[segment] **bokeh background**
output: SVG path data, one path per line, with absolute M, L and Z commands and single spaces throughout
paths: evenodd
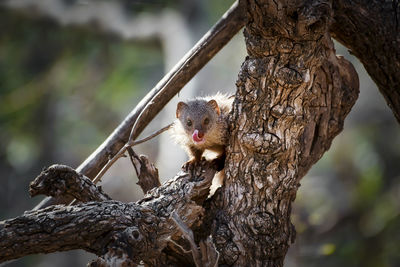
M 163 76 L 201 37 L 231 5 L 233 1 L 221 0 L 151 0 L 87 1 L 71 0 L 10 0 L 0 2 L 0 220 L 14 217 L 34 207 L 42 198 L 28 198 L 28 184 L 45 167 L 55 163 L 60 163 L 76 167 L 96 149 L 139 101 Z M 337 52 L 353 62 L 360 77 L 360 97 L 346 120 L 344 131 L 334 140 L 331 148 L 303 179 L 294 207 L 292 219 L 298 233 L 286 259 L 285 266 L 400 266 L 400 127 L 373 83 L 358 60 L 351 56 L 345 48 L 336 43 Z M 148 127 L 143 136 L 173 121 L 176 102 L 195 96 L 212 94 L 218 91 L 233 93 L 238 72 L 246 54 L 243 35 L 239 33 L 183 90 Z M 172 177 L 187 158 L 180 148 L 173 144 L 167 133 L 134 149 L 139 153 L 146 154 L 158 166 L 163 182 Z M 120 159 L 103 178 L 102 186 L 113 198 L 123 201 L 135 201 L 143 196 L 136 183 L 137 179 L 128 159 Z M 84 266 L 94 256 L 81 250 L 45 255 L 33 255 L 5 264 L 5 266 Z

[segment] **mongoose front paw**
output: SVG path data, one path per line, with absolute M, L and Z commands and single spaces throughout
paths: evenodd
M 182 168 L 183 171 L 188 172 L 193 172 L 193 171 L 198 165 L 201 161 L 206 160 L 203 156 L 201 159 L 202 160 L 196 160 L 195 158 L 188 161 L 183 164 L 181 168 Z
M 197 162 L 197 161 L 194 160 L 196 159 L 191 159 L 193 160 L 190 160 L 184 163 L 181 168 L 182 168 L 183 171 L 188 172 L 192 172 L 195 167 L 195 166 Z

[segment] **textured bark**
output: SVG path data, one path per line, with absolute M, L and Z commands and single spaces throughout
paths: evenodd
M 249 21 L 245 29 L 246 44 L 249 55 L 242 66 L 237 83 L 238 89 L 232 112 L 230 127 L 231 137 L 227 152 L 225 185 L 211 205 L 211 214 L 216 216 L 213 225 L 213 232 L 216 245 L 221 254 L 220 264 L 239 266 L 282 266 L 288 247 L 295 237 L 295 230 L 290 221 L 291 207 L 296 195 L 300 180 L 329 147 L 334 137 L 342 130 L 344 119 L 355 102 L 358 95 L 358 77 L 352 65 L 344 59 L 336 57 L 334 48 L 328 32 L 332 14 L 330 1 L 257 1 L 249 0 L 247 6 Z
M 131 147 L 129 147 L 128 152 L 130 159 L 135 169 L 136 174 L 138 178 L 138 184 L 141 188 L 144 194 L 145 194 L 152 189 L 160 186 L 161 184 L 159 179 L 158 170 L 149 160 L 146 155 L 140 155 L 140 156 L 135 153 Z
M 398 0 L 387 1 L 381 0 L 359 0 L 355 1 L 345 0 L 333 0 L 334 17 L 334 21 L 330 30 L 333 37 L 339 41 L 351 51 L 363 64 L 368 73 L 377 85 L 388 105 L 392 110 L 398 122 L 400 123 L 400 77 L 399 73 L 400 67 L 400 4 Z
M 94 185 L 89 178 L 79 173 L 70 167 L 63 165 L 53 165 L 44 170 L 30 184 L 29 192 L 32 197 L 42 194 L 60 199 L 75 199 L 80 202 L 97 201 L 112 200 L 109 196 L 102 191 L 101 187 Z
M 203 161 L 193 169 L 191 173 L 181 173 L 160 187 L 152 190 L 141 200 L 135 203 L 125 203 L 109 200 L 101 202 L 91 202 L 70 206 L 58 205 L 39 210 L 27 212 L 16 218 L 0 222 L 0 262 L 17 258 L 30 254 L 81 249 L 94 253 L 103 257 L 98 261 L 107 266 L 112 266 L 113 261 L 123 263 L 127 266 L 133 266 L 143 260 L 147 264 L 156 266 L 165 264 L 169 260 L 160 252 L 175 239 L 177 244 L 182 230 L 171 220 L 171 214 L 175 213 L 187 227 L 192 227 L 200 222 L 203 216 L 204 210 L 201 205 L 207 196 L 216 167 L 212 163 Z

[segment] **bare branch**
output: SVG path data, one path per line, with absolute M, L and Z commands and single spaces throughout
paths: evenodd
M 202 257 L 202 266 L 207 267 L 214 267 L 218 266 L 219 254 L 212 240 L 212 236 L 208 236 L 206 240 L 201 240 L 199 244 Z
M 61 165 L 52 165 L 40 173 L 30 184 L 29 194 L 33 197 L 40 194 L 61 198 L 72 197 L 82 202 L 95 201 L 103 201 L 112 199 L 108 195 L 103 192 L 101 188 L 94 185 L 90 179 L 83 175 L 77 172 L 69 166 Z
M 108 160 L 116 155 L 127 142 L 130 135 L 132 140 L 136 139 L 143 130 L 148 124 L 168 102 L 173 96 L 177 94 L 184 85 L 215 55 L 245 24 L 245 13 L 243 8 L 236 2 L 232 6 L 222 17 L 184 57 L 176 65 L 139 103 L 124 120 L 114 131 L 77 169 L 78 172 L 82 173 L 90 178 L 94 178 L 108 161 Z M 66 203 L 53 199 L 47 198 L 37 205 L 36 209 L 41 208 L 58 203 Z M 135 123 L 135 126 L 131 132 L 132 127 Z
M 209 236 L 204 240 L 200 240 L 199 247 L 196 244 L 193 232 L 181 219 L 177 213 L 173 212 L 172 217 L 171 215 L 173 221 L 179 229 L 183 237 L 189 242 L 190 246 L 190 251 L 193 257 L 193 260 L 196 266 L 213 267 L 218 266 L 219 253 L 216 249 L 212 240 L 211 236 Z M 180 245 L 174 242 L 172 243 L 180 248 L 184 253 L 190 253 L 187 251 Z
M 150 162 L 146 156 L 142 155 L 138 156 L 131 147 L 128 147 L 128 152 L 132 163 L 135 169 L 138 179 L 139 180 L 137 184 L 141 187 L 145 195 L 149 190 L 150 190 L 161 185 L 158 174 L 158 169 Z
M 27 212 L 16 218 L 0 222 L 0 262 L 17 258 L 30 254 L 81 249 L 103 256 L 103 260 L 111 262 L 117 259 L 128 259 L 133 262 L 138 263 L 142 260 L 150 263 L 154 261 L 171 238 L 180 236 L 180 230 L 172 223 L 170 216 L 174 211 L 188 227 L 202 220 L 204 209 L 200 206 L 207 197 L 216 166 L 209 162 L 203 161 L 189 174 L 182 172 L 162 186 L 152 190 L 141 200 L 135 203 L 124 203 L 117 201 L 90 202 L 71 206 L 64 206 L 58 205 L 39 210 Z
M 145 142 L 152 139 L 153 138 L 166 131 L 172 127 L 173 123 L 170 124 L 164 127 L 159 130 L 158 130 L 146 137 L 142 139 L 136 141 L 132 140 L 128 140 L 128 144 L 131 146 L 134 146 Z
M 194 240 L 193 232 L 192 231 L 181 219 L 174 211 L 171 216 L 173 221 L 180 231 L 183 236 L 188 240 L 191 248 L 191 252 L 193 256 L 193 259 L 197 267 L 199 267 L 203 266 L 201 262 L 201 257 L 199 253 L 198 248 Z
M 126 144 L 122 147 L 114 157 L 108 161 L 96 176 L 93 180 L 93 183 L 96 184 L 100 181 L 103 176 L 108 170 L 119 158 L 124 156 L 124 155 L 127 149 L 130 154 L 132 154 L 129 150 L 132 150 L 131 147 L 142 143 L 147 141 L 167 130 L 174 124 L 172 123 L 168 125 L 146 137 L 137 141 L 131 140 L 132 136 L 130 136 L 130 138 Z M 136 172 L 139 176 L 138 170 L 135 164 L 132 160 L 132 155 L 131 156 L 131 160 L 136 170 Z M 157 181 L 158 179 L 158 171 L 157 173 Z M 138 177 L 140 179 L 139 180 L 144 178 Z M 148 161 L 146 157 L 147 163 Z M 160 184 L 158 181 L 158 185 Z M 157 183 L 153 184 L 156 185 Z
M 333 37 L 347 47 L 362 63 L 366 70 L 378 87 L 397 120 L 400 124 L 400 75 L 398 74 L 400 67 L 400 29 L 399 22 L 400 6 L 399 1 L 374 1 L 364 0 L 358 1 L 338 0 L 333 2 L 334 19 L 330 31 Z

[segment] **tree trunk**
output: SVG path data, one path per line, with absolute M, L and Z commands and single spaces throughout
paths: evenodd
M 288 247 L 295 237 L 295 230 L 290 221 L 291 207 L 296 195 L 300 180 L 329 147 L 333 139 L 342 129 L 344 120 L 358 96 L 358 77 L 352 65 L 343 58 L 337 57 L 328 31 L 332 15 L 330 1 L 259 1 L 249 0 L 247 6 L 249 20 L 244 33 L 248 52 L 248 56 L 242 66 L 237 83 L 237 91 L 230 122 L 231 137 L 226 164 L 226 176 L 225 185 L 216 198 L 209 213 L 215 216 L 213 224 L 214 239 L 221 256 L 219 264 L 238 266 L 282 266 Z
M 347 0 L 337 0 L 333 1 L 334 19 L 331 29 L 332 36 L 339 41 L 351 51 L 363 64 L 368 73 L 377 85 L 379 89 L 400 124 L 400 74 L 399 76 L 400 64 L 400 4 L 398 0 L 388 1 L 366 0 L 351 1 Z

